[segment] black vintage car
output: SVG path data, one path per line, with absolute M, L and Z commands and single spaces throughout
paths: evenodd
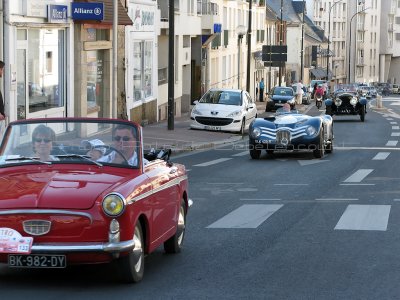
M 326 110 L 326 114 L 331 116 L 336 115 L 359 115 L 362 122 L 365 120 L 366 108 L 367 101 L 366 97 L 361 96 L 358 92 L 357 86 L 353 84 L 339 84 L 334 87 L 334 92 L 331 97 L 325 100 Z

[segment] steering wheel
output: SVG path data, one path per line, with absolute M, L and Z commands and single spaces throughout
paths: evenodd
M 111 150 L 109 151 L 104 155 L 108 155 L 113 151 L 115 151 L 118 155 L 122 157 L 124 161 L 123 160 L 123 164 L 129 165 L 129 163 L 127 159 L 125 157 L 120 150 L 118 150 L 115 148 L 111 146 L 107 146 L 108 150 Z M 104 148 L 104 146 L 100 145 L 99 146 L 95 146 L 92 148 Z

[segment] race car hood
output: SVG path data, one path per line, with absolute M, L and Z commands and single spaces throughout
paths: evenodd
M 205 116 L 220 117 L 224 117 L 235 111 L 242 110 L 241 106 L 234 105 L 218 104 L 198 103 L 195 107 L 196 110 L 201 113 L 201 115 Z
M 118 182 L 122 180 L 121 176 L 102 173 L 77 171 L 64 171 L 62 172 L 53 170 L 49 171 L 31 170 L 27 171 L 21 169 L 21 171 L 13 171 L 12 174 L 0 174 L 0 209 L 33 208 L 72 209 L 87 209 L 93 206 L 98 196 Z
M 310 117 L 306 115 L 294 114 L 288 114 L 286 115 L 279 115 L 275 117 L 274 124 L 278 126 L 277 127 L 293 125 L 298 123 L 307 121 Z

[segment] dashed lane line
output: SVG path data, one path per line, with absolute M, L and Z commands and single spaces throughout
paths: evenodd
M 372 160 L 385 160 L 390 154 L 390 152 L 379 152 L 379 154 L 378 152 Z
M 192 166 L 201 167 L 205 167 L 213 165 L 227 161 L 233 159 L 231 158 L 222 158 L 218 159 L 206 162 L 199 164 L 194 165 Z
M 344 183 L 358 183 L 360 182 L 374 170 L 372 169 L 361 169 L 359 170 L 358 170 L 353 174 L 350 176 L 345 180 L 344 179 Z

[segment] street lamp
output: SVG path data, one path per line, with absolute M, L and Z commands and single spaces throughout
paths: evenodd
M 350 20 L 349 29 L 349 49 L 348 66 L 348 82 L 350 85 L 350 81 L 351 65 L 351 35 L 352 33 L 351 26 L 353 18 L 360 13 L 365 11 L 366 10 L 370 8 L 368 7 L 369 8 L 364 8 L 364 9 L 354 14 L 353 15 Z
M 247 28 L 243 25 L 240 25 L 236 27 L 236 33 L 238 36 L 238 89 L 240 89 L 240 61 L 241 45 L 241 41 L 243 37 L 247 32 Z
M 333 7 L 337 4 L 343 0 L 339 0 L 337 1 L 336 1 L 331 5 L 329 9 L 328 20 L 328 42 L 327 59 L 327 63 L 326 72 L 327 82 L 329 79 L 329 64 L 330 46 L 330 21 L 331 11 Z

